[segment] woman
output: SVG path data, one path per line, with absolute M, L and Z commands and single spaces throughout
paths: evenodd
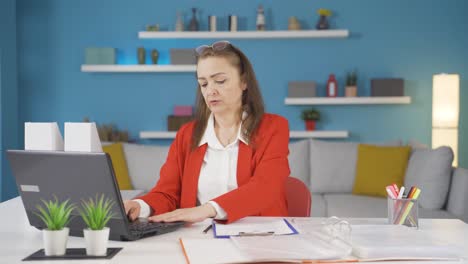
M 198 222 L 210 217 L 230 223 L 246 216 L 287 216 L 287 208 L 285 193 L 285 182 L 290 172 L 287 158 L 288 152 L 289 129 L 287 120 L 279 116 L 264 113 L 263 101 L 252 66 L 247 57 L 237 48 L 226 41 L 218 41 L 209 46 L 204 45 L 197 48 L 197 75 L 198 85 L 195 120 L 181 127 L 170 148 L 166 162 L 161 168 L 159 181 L 149 193 L 135 200 L 124 202 L 126 212 L 131 220 L 141 217 L 147 217 L 154 222 L 168 222 L 177 221 Z

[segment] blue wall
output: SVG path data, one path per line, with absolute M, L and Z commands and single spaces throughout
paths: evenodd
M 17 195 L 15 184 L 5 156 L 5 149 L 18 148 L 18 130 L 19 126 L 18 115 L 18 93 L 17 78 L 16 37 L 16 0 L 2 0 L 0 3 L 0 110 L 0 136 L 1 140 L 0 149 L 0 200 L 5 200 Z
M 304 0 L 286 1 L 277 0 L 264 2 L 269 29 L 286 29 L 289 16 L 296 15 L 306 28 L 313 28 L 317 20 L 316 9 L 323 7 L 333 9 L 332 25 L 336 28 L 350 29 L 351 37 L 346 39 L 256 40 L 234 40 L 234 44 L 240 47 L 251 59 L 263 91 L 268 111 L 281 114 L 289 119 L 291 130 L 303 130 L 303 124 L 299 117 L 302 106 L 286 106 L 283 101 L 287 94 L 287 82 L 297 80 L 317 80 L 323 95 L 328 74 L 335 73 L 342 87 L 346 71 L 358 69 L 359 96 L 369 95 L 371 77 L 400 77 L 406 80 L 405 93 L 413 98 L 410 105 L 370 106 L 321 106 L 323 118 L 317 128 L 324 130 L 349 130 L 353 141 L 380 141 L 398 139 L 414 139 L 430 145 L 431 135 L 431 117 L 432 75 L 439 72 L 459 73 L 461 78 L 460 165 L 468 168 L 468 107 L 467 77 L 468 73 L 468 36 L 466 31 L 468 3 L 464 0 L 393 0 L 326 0 L 308 1 Z M 166 130 L 166 119 L 175 104 L 193 104 L 196 84 L 193 73 L 80 73 L 80 67 L 84 62 L 84 49 L 91 46 L 111 46 L 119 49 L 118 63 L 136 63 L 136 47 L 156 48 L 161 52 L 162 60 L 167 62 L 169 47 L 187 48 L 214 41 L 210 40 L 141 40 L 136 35 L 148 24 L 159 23 L 163 29 L 174 30 L 176 11 L 184 11 L 188 23 L 191 6 L 202 10 L 202 30 L 207 28 L 207 16 L 212 14 L 226 20 L 229 12 L 240 16 L 241 29 L 254 29 L 257 2 L 247 1 L 223 2 L 212 0 L 196 1 L 192 0 L 168 1 L 142 0 L 138 1 L 110 0 L 95 1 L 91 0 L 70 1 L 52 0 L 18 0 L 17 12 L 20 102 L 20 121 L 80 121 L 86 116 L 97 122 L 104 123 L 115 122 L 120 128 L 129 129 L 135 139 L 140 130 Z

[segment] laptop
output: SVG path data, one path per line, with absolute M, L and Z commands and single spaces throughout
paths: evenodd
M 43 229 L 47 227 L 34 212 L 38 212 L 36 205 L 42 204 L 41 200 L 53 200 L 55 196 L 61 201 L 68 199 L 79 208 L 83 199 L 94 198 L 103 194 L 114 202 L 112 210 L 114 215 L 107 225 L 110 229 L 110 240 L 130 241 L 149 236 L 157 235 L 173 231 L 183 226 L 185 222 L 161 223 L 151 223 L 142 218 L 131 223 L 126 216 L 122 199 L 118 186 L 110 157 L 107 153 L 94 153 L 50 151 L 7 150 L 7 154 L 16 183 L 30 224 L 39 229 Z M 75 209 L 72 214 L 72 218 L 68 226 L 72 236 L 83 236 L 83 229 L 87 227 Z

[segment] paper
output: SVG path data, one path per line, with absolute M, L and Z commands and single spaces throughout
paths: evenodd
M 249 259 L 242 254 L 232 242 L 231 240 L 227 239 L 217 239 L 213 238 L 209 239 L 193 238 L 181 238 L 180 241 L 182 247 L 186 258 L 188 263 L 193 264 L 201 264 L 224 263 L 238 263 L 249 262 Z
M 243 235 L 267 235 L 271 234 L 278 235 L 297 234 L 297 232 L 285 219 L 277 218 L 253 217 L 247 217 L 233 223 L 227 224 L 221 224 L 214 222 L 214 233 L 216 237 L 225 237 Z
M 45 123 L 35 122 L 25 122 L 25 150 L 51 151 L 64 151 L 64 144 L 63 139 L 56 122 Z
M 340 259 L 349 255 L 350 249 L 345 251 L 341 248 L 333 247 L 322 241 L 302 237 L 299 235 L 290 236 L 232 237 L 229 239 L 211 239 L 189 238 L 181 238 L 180 242 L 188 263 L 195 264 L 201 263 L 205 264 L 214 263 L 244 263 L 267 262 L 278 262 L 301 263 L 306 260 L 319 260 Z
M 321 260 L 340 259 L 348 256 L 351 252 L 351 248 L 343 243 L 339 245 L 335 243 L 330 243 L 317 237 L 311 236 L 293 235 L 295 236 L 242 237 L 232 237 L 230 238 L 241 252 L 250 259 L 256 261 L 288 261 L 292 262 L 304 260 Z
M 416 229 L 401 225 L 352 225 L 351 242 L 353 249 L 353 255 L 361 259 L 375 258 L 380 259 L 424 259 L 429 258 L 458 259 L 462 253 L 461 249 L 452 244 L 447 241 L 444 241 L 425 231 Z
M 102 152 L 101 144 L 95 123 L 75 123 L 65 122 L 65 137 L 64 150 L 67 151 L 90 152 Z

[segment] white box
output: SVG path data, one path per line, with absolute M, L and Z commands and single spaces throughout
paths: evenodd
M 25 150 L 55 151 L 64 151 L 64 144 L 63 139 L 56 122 L 25 122 L 25 131 L 24 140 Z
M 64 132 L 65 138 L 64 151 L 90 152 L 102 152 L 101 142 L 100 141 L 95 123 L 79 123 L 65 122 L 65 127 Z

